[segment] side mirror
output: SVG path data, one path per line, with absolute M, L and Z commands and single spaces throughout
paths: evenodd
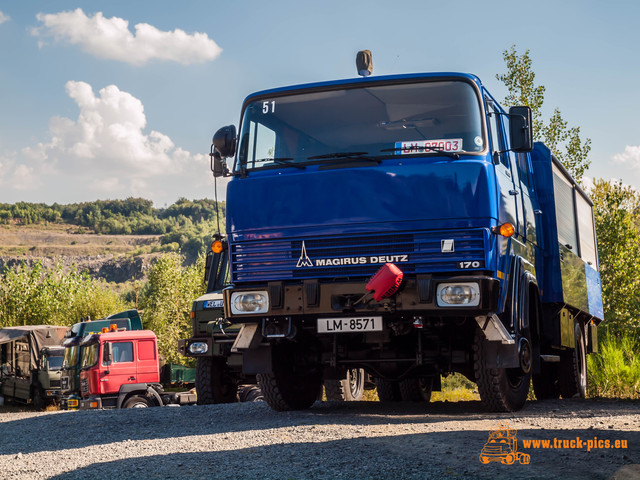
M 111 344 L 110 342 L 106 342 L 104 345 L 103 350 L 103 363 L 108 365 L 112 362 Z
M 236 136 L 236 129 L 234 125 L 230 125 L 221 128 L 215 133 L 212 140 L 212 144 L 215 152 L 219 154 L 220 158 L 224 159 L 232 156 L 235 154 Z
M 532 150 L 533 146 L 532 115 L 530 107 L 526 106 L 514 106 L 509 109 L 510 143 L 512 152 L 528 152 Z

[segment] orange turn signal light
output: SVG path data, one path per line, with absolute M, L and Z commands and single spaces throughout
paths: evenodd
M 498 234 L 505 237 L 511 237 L 515 232 L 515 227 L 510 223 L 506 222 L 506 223 L 496 226 L 491 229 L 494 234 Z
M 190 318 L 193 319 L 195 318 L 195 313 L 196 312 L 192 311 L 190 313 Z
M 223 245 L 221 241 L 220 240 L 216 240 L 212 243 L 211 248 L 212 252 L 217 254 L 222 252 L 223 250 Z

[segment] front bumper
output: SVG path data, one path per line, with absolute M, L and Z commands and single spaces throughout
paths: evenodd
M 499 281 L 492 277 L 482 275 L 448 276 L 418 275 L 405 279 L 400 291 L 392 297 L 379 301 L 358 301 L 366 292 L 366 281 L 356 282 L 331 282 L 321 283 L 316 280 L 307 280 L 296 283 L 273 282 L 260 286 L 253 285 L 241 288 L 230 287 L 224 290 L 225 308 L 226 319 L 234 323 L 250 323 L 260 321 L 265 318 L 302 317 L 307 316 L 316 318 L 325 315 L 353 314 L 364 315 L 377 313 L 386 315 L 469 316 L 485 315 L 497 311 L 499 291 Z M 479 305 L 470 307 L 464 305 L 442 307 L 437 305 L 436 294 L 438 285 L 444 283 L 468 283 L 473 282 L 478 284 L 480 292 Z M 269 302 L 268 311 L 259 315 L 251 314 L 234 314 L 230 307 L 231 295 L 235 292 L 262 290 L 268 292 Z
M 79 409 L 81 410 L 98 409 L 102 409 L 102 402 L 101 398 L 97 397 L 91 397 L 84 399 L 84 398 L 79 401 Z

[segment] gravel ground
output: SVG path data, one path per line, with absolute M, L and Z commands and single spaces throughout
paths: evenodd
M 55 412 L 7 411 L 0 413 L 0 479 L 75 479 L 98 478 L 123 479 L 219 478 L 276 479 L 393 479 L 528 478 L 631 479 L 640 477 L 640 401 L 559 400 L 543 402 L 530 402 L 518 414 L 488 414 L 478 402 L 383 405 L 375 402 L 322 402 L 307 411 L 276 413 L 263 402 L 220 405 L 104 411 Z M 479 454 L 491 430 L 504 423 L 517 430 L 518 450 L 530 454 L 530 464 L 503 465 L 499 463 L 480 464 Z M 627 440 L 627 449 L 546 449 L 524 448 L 523 440 L 552 439 Z

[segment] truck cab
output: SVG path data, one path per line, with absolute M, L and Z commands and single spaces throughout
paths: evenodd
M 82 342 L 86 336 L 102 332 L 105 330 L 143 330 L 141 318 L 137 310 L 133 309 L 114 314 L 103 319 L 91 320 L 84 320 L 73 325 L 67 334 L 63 343 L 65 348 L 61 373 L 61 388 L 62 392 L 61 409 L 78 409 L 80 397 L 80 374 L 83 351 Z
M 223 127 L 213 136 L 214 175 L 232 176 L 227 188 L 227 235 L 225 244 L 230 260 L 230 285 L 223 290 L 226 320 L 242 327 L 231 350 L 242 354 L 243 373 L 256 375 L 268 403 L 277 410 L 306 408 L 314 402 L 323 380 L 343 378 L 348 368 L 362 368 L 376 379 L 381 400 L 425 401 L 440 384 L 441 376 L 457 371 L 477 383 L 484 403 L 494 411 L 514 411 L 523 407 L 532 377 L 539 397 L 585 395 L 586 353 L 596 348 L 595 327 L 603 318 L 592 207 L 589 199 L 543 144 L 533 144 L 531 113 L 529 107 L 502 108 L 476 75 L 460 73 L 425 73 L 354 79 L 278 88 L 253 94 L 244 99 L 238 135 L 234 126 Z
M 6 327 L 0 330 L 0 394 L 8 401 L 26 404 L 31 404 L 37 409 L 42 409 L 58 400 L 60 396 L 60 367 L 62 363 L 63 349 L 60 345 L 69 327 L 45 325 Z

